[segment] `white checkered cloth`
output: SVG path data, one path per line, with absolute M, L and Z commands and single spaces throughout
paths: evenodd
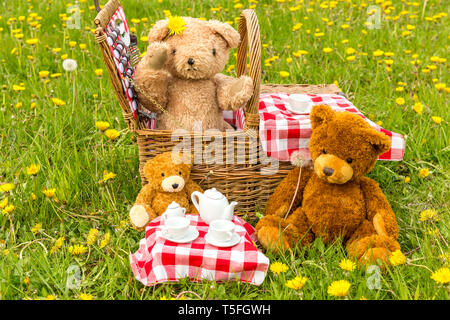
M 129 256 L 132 270 L 137 280 L 148 287 L 165 282 L 173 282 L 187 277 L 192 281 L 211 280 L 219 282 L 233 280 L 259 285 L 264 281 L 269 265 L 269 259 L 260 251 L 256 247 L 254 243 L 255 238 L 255 231 L 253 227 L 239 217 L 234 215 L 235 231 L 241 238 L 240 242 L 233 247 L 221 248 L 206 243 L 204 236 L 207 232 L 209 226 L 197 215 L 186 215 L 191 221 L 191 226 L 196 226 L 200 236 L 191 243 L 179 244 L 166 239 L 161 234 L 163 225 L 160 217 L 156 218 L 146 227 L 145 238 L 141 240 L 137 251 Z

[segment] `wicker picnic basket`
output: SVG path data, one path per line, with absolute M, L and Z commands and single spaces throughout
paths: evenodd
M 280 162 L 277 171 L 271 170 L 259 141 L 258 129 L 259 125 L 259 119 L 258 110 L 260 93 L 278 92 L 297 93 L 341 93 L 335 85 L 261 84 L 261 47 L 259 26 L 256 14 L 253 10 L 248 9 L 241 12 L 238 30 L 241 36 L 241 42 L 237 50 L 237 76 L 248 74 L 254 81 L 254 94 L 245 107 L 245 129 L 240 131 L 222 133 L 223 141 L 231 141 L 233 148 L 224 148 L 221 159 L 230 159 L 230 154 L 234 161 L 222 164 L 212 163 L 203 157 L 199 158 L 195 155 L 211 152 L 206 150 L 215 137 L 203 132 L 190 132 L 191 149 L 194 154 L 194 162 L 191 175 L 205 190 L 214 187 L 220 191 L 231 201 L 239 201 L 237 211 L 252 216 L 256 210 L 263 209 L 268 199 L 278 184 L 292 168 L 291 164 L 287 162 Z M 112 16 L 121 5 L 118 0 L 110 0 L 101 10 L 96 2 L 98 13 L 94 21 L 96 26 L 95 36 L 101 50 L 110 78 L 114 91 L 122 110 L 123 116 L 130 130 L 137 135 L 137 143 L 139 150 L 140 170 L 142 185 L 147 184 L 142 170 L 145 162 L 160 153 L 173 150 L 171 149 L 181 141 L 172 141 L 172 131 L 150 129 L 146 128 L 146 120 L 141 117 L 134 118 L 127 100 L 122 84 L 122 76 L 118 71 L 107 43 L 105 29 Z M 195 141 L 201 141 L 201 153 L 193 148 Z M 243 149 L 246 154 L 238 159 L 238 154 L 242 154 Z M 249 69 L 247 73 L 247 62 Z

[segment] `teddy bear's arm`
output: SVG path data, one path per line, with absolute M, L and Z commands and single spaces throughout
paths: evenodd
M 366 211 L 367 219 L 372 222 L 377 233 L 381 236 L 387 236 L 396 239 L 398 238 L 399 229 L 397 224 L 395 215 L 389 203 L 377 182 L 367 177 L 363 177 L 361 180 L 361 186 L 366 206 Z
M 287 212 L 294 196 L 297 185 L 299 173 L 299 169 L 300 168 L 296 167 L 288 173 L 288 174 L 277 187 L 272 195 L 269 199 L 265 211 L 265 215 L 273 215 L 283 217 Z M 297 193 L 295 200 L 292 207 L 294 210 L 301 205 L 303 197 L 303 191 L 306 185 L 312 174 L 312 170 L 307 167 L 302 168 L 302 174 L 299 187 Z
M 167 59 L 167 45 L 161 42 L 155 42 L 150 44 L 147 50 L 147 53 L 138 65 L 135 72 L 134 80 L 137 93 L 141 104 L 150 111 L 159 113 L 162 112 L 161 107 L 165 109 L 168 101 L 168 88 L 172 77 L 168 71 L 164 69 L 164 65 Z
M 242 107 L 244 107 L 251 97 L 253 93 L 253 82 L 251 78 L 247 76 L 242 76 L 237 79 L 223 74 L 217 74 L 214 78 L 217 88 L 217 97 L 220 108 L 224 110 L 233 110 L 235 111 Z
M 151 206 L 151 201 L 154 195 L 154 191 L 148 183 L 142 188 L 137 197 L 136 201 L 134 205 L 130 211 L 130 219 L 133 226 L 135 228 L 138 230 L 143 230 L 146 225 L 157 216 Z

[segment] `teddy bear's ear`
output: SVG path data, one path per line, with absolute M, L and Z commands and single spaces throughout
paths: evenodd
M 312 129 L 314 129 L 319 126 L 334 118 L 335 114 L 335 112 L 327 105 L 317 105 L 312 108 L 312 110 L 310 116 L 310 118 Z
M 149 43 L 160 41 L 161 41 L 166 37 L 169 32 L 168 23 L 168 19 L 164 19 L 166 20 L 161 20 L 155 23 L 155 24 L 150 30 L 148 35 L 148 39 Z
M 364 129 L 363 134 L 366 140 L 367 141 L 372 145 L 378 155 L 380 155 L 386 152 L 390 149 L 391 145 L 391 141 L 389 137 L 385 134 L 381 132 L 379 132 L 372 128 L 367 128 L 369 129 Z
M 240 40 L 240 36 L 238 32 L 231 26 L 229 24 L 214 20 L 210 20 L 212 21 L 208 21 L 208 25 L 213 31 L 215 33 L 219 35 L 227 42 L 228 46 L 230 49 L 235 48 L 239 45 Z

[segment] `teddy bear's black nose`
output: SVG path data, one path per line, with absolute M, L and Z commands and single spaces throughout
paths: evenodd
M 326 176 L 330 176 L 334 173 L 334 169 L 333 169 L 329 167 L 325 167 L 324 166 L 323 171 Z
M 194 59 L 190 58 L 188 60 L 188 64 L 192 66 L 195 62 Z
M 173 189 L 177 189 L 179 185 L 180 184 L 172 184 Z

